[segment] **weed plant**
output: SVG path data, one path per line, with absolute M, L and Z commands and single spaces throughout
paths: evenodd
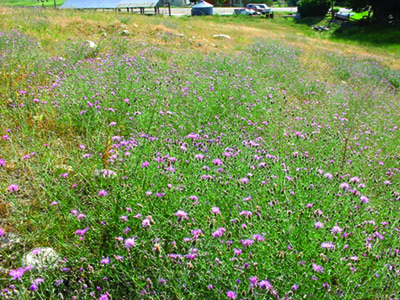
M 122 25 L 106 14 L 97 23 L 89 19 L 79 26 L 102 26 L 95 35 L 81 34 L 72 39 L 63 38 L 62 27 L 82 16 L 81 12 L 53 13 L 43 19 L 56 27 L 45 29 L 60 38 L 48 44 L 48 32 L 38 33 L 42 23 L 29 27 L 21 20 L 19 30 L 6 21 L 0 34 L 0 116 L 1 120 L 0 187 L 0 246 L 11 236 L 20 238 L 12 249 L 1 247 L 1 297 L 8 299 L 387 299 L 399 299 L 400 136 L 399 70 L 387 64 L 388 60 L 355 53 L 345 54 L 331 47 L 309 49 L 306 44 L 319 42 L 297 34 L 286 39 L 262 37 L 260 29 L 225 23 L 215 30 L 233 34 L 231 42 L 175 35 L 181 30 L 187 32 L 196 25 L 205 28 L 214 21 L 134 18 L 121 22 L 133 32 L 135 23 L 149 36 L 121 36 Z M 52 247 L 62 256 L 61 262 L 41 268 L 21 265 L 23 254 L 38 247 Z M 100 48 L 90 48 L 86 40 L 95 37 Z M 15 10 L 6 20 L 14 20 L 22 12 Z M 253 38 L 234 36 L 235 32 L 247 32 Z M 23 11 L 31 16 L 31 26 L 36 12 Z M 244 42 L 238 46 L 236 38 Z

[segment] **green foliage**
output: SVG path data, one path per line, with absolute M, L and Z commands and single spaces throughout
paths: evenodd
M 293 7 L 298 5 L 299 0 L 288 0 L 287 2 L 288 6 L 293 6 Z
M 329 9 L 330 5 L 327 0 L 303 0 L 299 3 L 298 10 L 299 12 L 302 17 L 321 16 L 325 16 L 327 13 Z
M 123 24 L 140 23 L 141 39 L 148 32 L 154 36 L 152 44 L 139 39 L 139 35 L 120 36 L 120 28 L 109 29 L 106 37 L 94 39 L 87 32 L 66 41 L 54 38 L 66 27 L 51 26 L 52 17 L 37 12 L 45 11 L 58 16 L 57 23 L 66 22 L 65 11 L 19 9 L 25 14 L 5 14 L 4 18 L 22 26 L 21 31 L 3 30 L 0 35 L 0 117 L 2 124 L 0 143 L 0 206 L 5 238 L 14 232 L 21 240 L 20 250 L 11 252 L 2 248 L 1 299 L 227 299 L 227 294 L 236 299 L 275 299 L 293 292 L 293 299 L 302 299 L 306 294 L 311 299 L 388 299 L 400 289 L 397 273 L 398 249 L 398 213 L 400 206 L 399 136 L 400 118 L 400 72 L 370 53 L 356 54 L 340 52 L 340 44 L 324 41 L 325 49 L 311 48 L 317 34 L 308 27 L 309 36 L 305 38 L 300 25 L 275 28 L 276 23 L 258 19 L 218 16 L 205 20 L 132 16 L 132 20 L 117 16 Z M 224 31 L 229 27 L 244 27 L 257 41 L 236 51 L 200 52 L 194 42 L 181 51 L 176 45 L 186 37 L 176 37 L 168 32 L 149 29 L 154 24 L 161 28 L 188 30 L 199 39 L 202 24 Z M 8 275 L 21 267 L 21 256 L 30 249 L 43 246 L 54 248 L 63 258 L 63 264 L 53 269 L 26 269 L 20 279 Z M 72 26 L 88 27 L 94 17 L 105 19 L 104 28 L 115 26 L 115 15 L 69 11 L 68 20 L 86 16 Z M 53 54 L 43 41 L 43 24 L 48 24 L 56 50 Z M 238 43 L 239 31 L 226 32 L 232 35 L 231 44 Z M 226 41 L 212 40 L 220 47 L 227 47 Z M 98 46 L 94 50 L 86 40 L 94 40 Z M 275 34 L 260 39 L 260 32 Z M 10 191 L 11 184 L 18 184 L 18 191 Z M 281 31 L 291 32 L 282 38 Z
M 355 11 L 359 12 L 371 10 L 373 13 L 373 17 L 374 21 L 381 23 L 391 23 L 400 22 L 400 1 L 396 0 L 384 0 L 386 1 L 380 0 L 342 0 L 343 4 L 348 7 L 353 9 Z
M 2 0 L 1 2 L 0 0 L 0 5 L 9 6 L 25 6 L 29 7 L 33 6 L 37 6 L 54 7 L 54 0 L 47 0 L 49 1 L 43 0 L 45 1 L 37 0 Z M 56 3 L 57 7 L 61 5 L 66 1 L 64 0 L 56 0 Z

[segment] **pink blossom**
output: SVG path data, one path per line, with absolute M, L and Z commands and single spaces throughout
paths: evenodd
M 175 214 L 175 216 L 179 217 L 180 221 L 181 220 L 185 219 L 188 220 L 188 214 L 185 212 L 181 210 L 178 210 Z
M 316 264 L 312 264 L 312 266 L 313 270 L 317 273 L 324 273 L 324 268 L 321 266 Z
M 7 190 L 11 192 L 17 192 L 19 190 L 19 186 L 16 184 L 12 184 L 8 186 Z
M 360 197 L 360 199 L 361 203 L 365 203 L 365 204 L 369 203 L 369 198 L 363 195 L 363 196 Z
M 221 214 L 220 209 L 217 207 L 212 207 L 211 212 L 214 214 Z
M 328 249 L 328 250 L 332 250 L 336 247 L 335 246 L 333 242 L 324 242 L 322 243 L 321 244 L 321 248 Z
M 104 258 L 103 256 L 103 258 L 100 262 L 100 264 L 105 265 L 105 264 L 109 264 L 110 262 L 110 261 L 109 257 Z
M 316 229 L 319 229 L 324 227 L 323 223 L 319 222 L 316 222 L 314 225 Z
M 125 247 L 128 249 L 135 246 L 136 244 L 136 239 L 134 238 L 129 238 L 125 240 Z
M 331 232 L 334 234 L 340 233 L 344 230 L 343 229 L 336 225 L 331 229 Z
M 240 182 L 244 184 L 247 184 L 249 181 L 249 179 L 245 177 L 244 178 L 240 178 Z
M 83 236 L 88 232 L 89 228 L 89 227 L 84 228 L 86 229 L 79 229 L 75 231 L 75 235 L 76 234 L 79 236 Z
M 14 280 L 20 280 L 26 271 L 27 271 L 31 269 L 31 266 L 30 266 L 26 268 L 19 268 L 14 270 L 10 270 L 9 274 L 12 278 Z
M 142 222 L 142 226 L 143 228 L 147 228 L 147 227 L 151 226 L 151 220 L 147 218 L 145 218 Z
M 222 236 L 226 231 L 226 229 L 222 227 L 218 228 L 214 233 L 213 231 L 212 235 L 214 238 L 218 238 Z
M 103 197 L 107 195 L 108 194 L 106 190 L 100 190 L 98 193 L 98 195 Z

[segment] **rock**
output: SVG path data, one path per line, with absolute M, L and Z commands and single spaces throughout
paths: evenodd
M 125 29 L 126 30 L 122 30 L 121 35 L 126 36 L 130 35 L 130 32 L 129 31 Z
M 31 266 L 35 268 L 54 268 L 59 265 L 63 262 L 61 258 L 57 252 L 53 249 L 49 247 L 43 247 L 39 248 L 35 248 L 23 256 L 22 261 L 22 266 L 24 267 Z
M 87 40 L 86 42 L 89 48 L 95 50 L 97 48 L 97 44 L 90 40 Z
M 176 33 L 176 36 L 181 37 L 185 37 L 185 34 L 181 33 Z
M 214 37 L 212 38 L 219 39 L 231 39 L 229 35 L 221 34 L 217 34 L 212 36 Z

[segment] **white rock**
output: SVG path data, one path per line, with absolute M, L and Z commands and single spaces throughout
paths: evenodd
M 125 29 L 126 30 L 122 30 L 121 35 L 125 36 L 130 35 L 130 32 L 129 31 Z
M 185 35 L 182 33 L 176 33 L 176 36 L 180 37 L 184 37 Z
M 219 39 L 231 39 L 229 35 L 221 34 L 217 34 L 212 36 L 214 37 L 212 38 Z
M 55 267 L 63 262 L 61 258 L 57 252 L 53 249 L 49 247 L 42 247 L 40 248 L 36 248 L 32 250 L 23 256 L 22 261 L 22 266 L 24 267 L 31 266 L 35 268 L 47 268 L 47 269 Z
M 92 49 L 96 49 L 97 48 L 97 44 L 92 41 L 88 40 L 85 42 L 87 43 L 89 48 Z

